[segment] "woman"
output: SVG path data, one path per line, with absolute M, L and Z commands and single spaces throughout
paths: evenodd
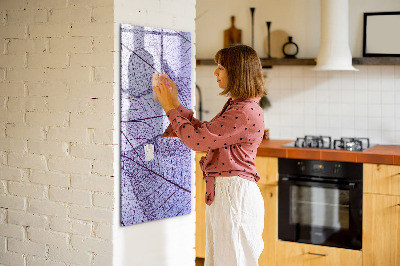
M 207 155 L 200 160 L 200 165 L 206 185 L 206 252 L 205 265 L 232 266 L 258 265 L 258 259 L 263 249 L 262 233 L 264 225 L 264 205 L 262 196 L 256 182 L 260 179 L 254 161 L 258 147 L 263 138 L 264 128 L 264 118 L 263 111 L 258 104 L 260 97 L 266 94 L 264 88 L 261 64 L 259 58 L 253 49 L 244 45 L 236 45 L 218 51 L 215 56 L 215 61 L 218 65 L 214 73 L 222 90 L 220 94 L 230 97 L 221 111 L 209 122 L 202 122 L 193 117 L 193 112 L 180 105 L 177 95 L 177 88 L 171 80 L 163 75 L 161 83 L 157 87 L 153 87 L 161 105 L 171 122 L 163 137 L 178 136 L 186 146 L 196 151 L 207 151 Z M 172 83 L 172 91 L 168 85 Z

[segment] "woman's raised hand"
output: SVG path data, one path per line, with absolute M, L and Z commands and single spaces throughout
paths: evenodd
M 162 74 L 160 77 L 162 82 L 164 83 L 168 83 L 170 85 L 171 89 L 171 94 L 172 100 L 174 107 L 174 108 L 178 108 L 180 104 L 178 97 L 178 88 L 174 82 L 165 74 Z
M 158 82 L 157 86 L 153 86 L 153 89 L 156 94 L 160 104 L 164 110 L 166 114 L 170 109 L 175 109 L 174 102 L 173 89 L 172 87 L 165 77 L 163 77 L 165 76 L 161 77 L 161 82 Z

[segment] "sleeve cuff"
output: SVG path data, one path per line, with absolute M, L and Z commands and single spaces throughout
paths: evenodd
M 174 122 L 172 121 L 175 120 L 177 116 L 181 116 L 180 115 L 177 109 L 172 109 L 170 110 L 166 113 L 166 114 L 170 122 Z
M 190 117 L 193 113 L 193 111 L 188 109 L 181 104 L 180 104 L 177 109 L 180 114 L 186 118 L 190 118 Z

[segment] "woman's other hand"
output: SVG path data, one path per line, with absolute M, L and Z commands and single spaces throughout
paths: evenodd
M 157 97 L 161 106 L 165 112 L 166 113 L 170 110 L 175 108 L 173 100 L 172 91 L 171 87 L 168 82 L 166 82 L 165 78 L 162 78 L 162 82 L 159 82 L 157 86 L 153 86 L 153 89 L 157 95 Z

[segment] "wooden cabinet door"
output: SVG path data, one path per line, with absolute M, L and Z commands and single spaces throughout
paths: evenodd
M 262 194 L 264 201 L 264 207 L 265 211 L 264 220 L 264 228 L 263 233 L 264 249 L 259 259 L 259 266 L 269 266 L 276 265 L 276 254 L 277 232 L 277 220 L 278 188 L 277 186 L 273 186 L 259 185 L 260 190 Z
M 362 252 L 355 250 L 337 248 L 306 244 L 283 241 L 278 241 L 277 248 L 277 266 L 362 266 Z
M 255 157 L 255 162 L 258 173 L 261 177 L 259 181 L 258 180 L 258 184 L 265 185 L 277 185 L 278 183 L 278 158 L 259 156 Z
M 199 166 L 199 161 L 201 157 L 206 155 L 206 153 L 197 152 L 195 156 L 196 168 L 196 178 L 195 182 L 196 188 L 196 194 L 195 198 L 196 202 L 196 233 L 195 240 L 196 257 L 205 258 L 206 233 L 205 218 L 205 211 L 206 205 L 204 200 L 205 196 L 206 186 L 205 188 L 205 183 L 203 180 L 203 174 Z
M 400 195 L 400 166 L 393 165 L 373 164 L 363 164 L 363 187 L 364 193 L 372 193 L 394 195 Z
M 396 196 L 372 194 L 364 194 L 363 201 L 363 266 L 379 266 L 383 265 L 394 266 L 400 266 L 400 196 Z

